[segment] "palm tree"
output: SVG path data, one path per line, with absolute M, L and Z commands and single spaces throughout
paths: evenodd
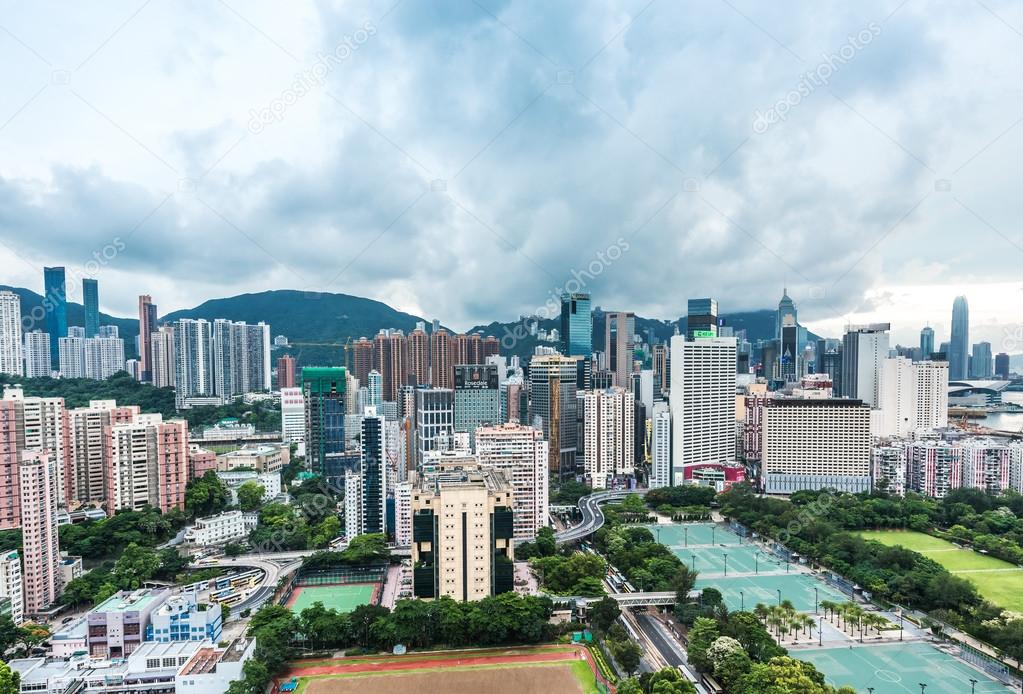
M 829 600 L 824 600 L 819 603 L 820 609 L 824 610 L 826 616 L 828 616 L 835 607 L 835 603 Z
M 762 603 L 757 603 L 753 611 L 756 616 L 766 623 L 766 620 L 769 613 L 767 607 Z

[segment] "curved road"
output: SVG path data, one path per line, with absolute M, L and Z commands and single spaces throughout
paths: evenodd
M 578 504 L 583 517 L 582 522 L 563 531 L 555 534 L 556 541 L 560 543 L 579 541 L 589 536 L 604 525 L 604 515 L 599 506 L 606 503 L 620 501 L 631 494 L 636 494 L 642 496 L 647 493 L 648 489 L 636 489 L 634 490 L 613 490 L 598 492 L 580 498 Z
M 262 605 L 275 591 L 280 578 L 298 569 L 301 565 L 301 556 L 310 552 L 295 552 L 289 553 L 254 555 L 244 555 L 233 558 L 219 557 L 213 560 L 208 559 L 191 566 L 195 568 L 259 569 L 265 573 L 259 586 L 250 593 L 245 599 L 232 608 L 232 614 L 239 613 L 246 609 L 255 609 Z M 285 562 L 282 566 L 276 562 Z

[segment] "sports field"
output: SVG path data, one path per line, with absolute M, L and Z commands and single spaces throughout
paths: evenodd
M 880 694 L 915 694 L 922 691 L 920 684 L 926 684 L 926 694 L 962 694 L 971 692 L 970 679 L 977 680 L 975 692 L 979 694 L 991 694 L 1010 690 L 986 675 L 951 656 L 929 645 L 918 643 L 862 646 L 856 645 L 851 648 L 817 649 L 801 649 L 794 653 L 795 657 L 812 663 L 825 675 L 828 682 L 835 686 L 851 686 L 860 692 L 866 692 L 869 687 Z
M 345 584 L 343 585 L 308 586 L 296 587 L 287 605 L 296 614 L 311 606 L 316 602 L 321 602 L 326 609 L 331 609 L 341 612 L 349 612 L 362 605 L 371 604 L 380 584 Z
M 974 583 L 984 598 L 1003 608 L 1014 611 L 1023 611 L 1023 569 L 1012 564 L 971 550 L 958 547 L 952 543 L 926 534 L 912 531 L 866 531 L 859 534 L 866 539 L 873 540 L 889 546 L 901 546 L 920 553 L 935 561 L 952 573 L 967 579 Z
M 302 661 L 294 663 L 282 683 L 296 676 L 298 683 L 297 694 L 387 694 L 394 692 L 433 694 L 437 692 L 507 694 L 562 692 L 569 694 L 597 694 L 592 660 L 585 649 L 569 646 L 543 646 L 539 647 L 435 652 L 397 656 L 386 655 L 318 661 Z
M 659 524 L 643 526 L 653 533 L 659 543 L 672 547 L 687 547 L 703 545 L 739 545 L 741 541 L 740 537 L 723 526 L 711 523 L 674 523 L 672 524 Z
M 779 601 L 778 591 L 781 590 L 781 600 L 790 600 L 796 610 L 802 612 L 813 612 L 815 607 L 815 587 L 818 601 L 829 600 L 839 602 L 849 601 L 847 596 L 808 575 L 799 573 L 719 578 L 697 578 L 695 589 L 711 587 L 721 590 L 726 606 L 731 610 L 752 610 L 758 602 L 767 605 L 776 605 Z
M 672 547 L 672 552 L 686 565 L 694 569 L 704 576 L 723 575 L 727 564 L 728 575 L 744 573 L 757 574 L 785 573 L 785 564 L 772 555 L 766 554 L 753 546 L 745 544 L 721 547 L 717 546 L 689 547 Z

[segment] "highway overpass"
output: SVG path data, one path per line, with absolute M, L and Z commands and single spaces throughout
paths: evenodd
M 618 502 L 632 494 L 645 495 L 648 489 L 637 489 L 635 490 L 610 490 L 598 492 L 579 498 L 578 506 L 582 514 L 582 522 L 554 535 L 558 543 L 575 542 L 586 538 L 604 525 L 604 515 L 599 505 L 609 503 Z

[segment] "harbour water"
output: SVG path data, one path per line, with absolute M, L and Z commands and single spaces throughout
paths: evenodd
M 1017 432 L 1023 430 L 1023 412 L 1005 412 L 1001 413 L 992 413 L 981 419 L 971 420 L 975 423 L 979 425 L 996 429 Z M 1010 391 L 1002 393 L 1002 399 L 1004 403 L 1015 403 L 1023 405 L 1023 392 L 1014 392 Z

